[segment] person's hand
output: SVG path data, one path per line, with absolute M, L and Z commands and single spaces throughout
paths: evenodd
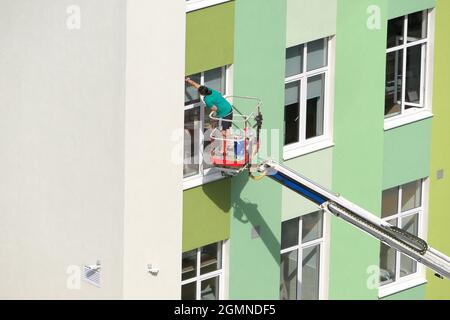
M 189 82 L 191 79 L 189 77 L 185 77 L 185 82 Z

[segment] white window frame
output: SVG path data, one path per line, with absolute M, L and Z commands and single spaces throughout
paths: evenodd
M 428 194 L 429 185 L 428 178 L 427 178 L 410 181 L 413 182 L 420 180 L 421 182 L 421 206 L 401 213 L 402 199 L 403 186 L 409 183 L 405 183 L 396 187 L 400 189 L 398 191 L 398 202 L 397 213 L 388 217 L 383 218 L 383 221 L 389 221 L 393 219 L 398 219 L 397 225 L 400 225 L 402 219 L 406 218 L 415 214 L 418 216 L 418 237 L 426 240 L 427 220 Z M 402 277 L 400 277 L 400 258 L 402 254 L 396 249 L 395 274 L 395 281 L 384 285 L 379 285 L 379 299 L 419 285 L 426 283 L 426 268 L 421 263 L 416 262 L 417 269 L 415 273 Z
M 199 144 L 198 148 L 199 170 L 198 174 L 187 177 L 183 177 L 183 189 L 185 190 L 199 186 L 203 184 L 219 180 L 224 178 L 219 169 L 212 168 L 204 169 L 203 166 L 203 155 L 204 141 L 205 141 L 203 132 L 204 124 L 204 119 L 208 116 L 204 111 L 205 104 L 201 101 L 188 105 L 184 106 L 184 112 L 193 108 L 200 107 L 200 117 Z M 232 77 L 232 67 L 228 65 L 220 67 L 225 73 L 225 95 L 232 95 L 231 91 L 232 85 L 231 81 Z M 204 84 L 204 71 L 200 72 L 201 76 L 201 80 L 200 84 Z M 184 142 L 183 147 L 184 149 Z M 184 164 L 184 157 L 183 162 Z
M 231 0 L 186 0 L 186 12 L 194 11 L 200 9 L 230 1 Z
M 335 36 L 322 38 L 326 41 L 327 47 L 327 66 L 307 72 L 307 44 L 313 41 L 303 44 L 303 73 L 285 78 L 285 85 L 293 82 L 300 81 L 300 112 L 299 116 L 302 122 L 299 125 L 299 140 L 298 142 L 283 146 L 283 159 L 288 160 L 303 155 L 333 146 L 334 145 L 332 139 L 333 135 L 333 131 L 332 121 L 333 117 L 334 89 L 332 82 L 334 78 L 335 52 Z M 308 78 L 322 74 L 325 74 L 324 93 L 324 104 L 323 135 L 306 140 L 306 122 L 307 82 Z M 283 105 L 283 113 L 285 109 L 285 105 Z M 284 133 L 283 135 L 283 144 L 284 144 Z
M 401 113 L 393 116 L 384 117 L 384 130 L 389 130 L 403 125 L 432 117 L 432 92 L 433 76 L 434 54 L 434 36 L 435 14 L 434 8 L 427 10 L 423 10 L 427 16 L 427 37 L 423 39 L 412 42 L 407 44 L 408 27 L 408 15 L 403 16 L 405 26 L 403 32 L 403 44 L 390 48 L 386 49 L 386 55 L 393 52 L 399 52 L 402 56 L 402 84 L 401 107 Z M 421 95 L 419 104 L 405 102 L 406 98 L 406 77 L 407 49 L 414 46 L 422 46 L 421 63 L 421 83 L 420 85 Z M 405 106 L 410 106 L 414 108 L 405 109 Z
M 302 228 L 303 218 L 306 214 L 299 217 L 299 221 L 298 244 L 284 249 L 280 251 L 280 255 L 291 252 L 297 251 L 297 288 L 298 288 L 296 300 L 301 300 L 302 282 L 301 284 L 302 276 L 302 272 L 303 250 L 314 246 L 319 245 L 320 249 L 319 284 L 319 300 L 323 300 L 327 299 L 327 285 L 328 281 L 327 277 L 328 271 L 328 255 L 329 249 L 328 236 L 329 232 L 328 219 L 328 214 L 322 210 L 322 237 L 305 243 L 301 243 L 302 233 Z
M 182 280 L 180 289 L 181 291 L 182 286 L 188 284 L 195 282 L 196 284 L 196 300 L 201 300 L 201 285 L 202 281 L 217 277 L 219 277 L 219 291 L 218 289 L 219 299 L 217 300 L 223 300 L 225 293 L 225 250 L 225 241 L 218 242 L 218 247 L 220 251 L 218 254 L 221 260 L 221 269 L 208 273 L 201 275 L 201 251 L 202 247 L 195 249 L 197 257 L 196 262 L 196 276 L 186 280 Z

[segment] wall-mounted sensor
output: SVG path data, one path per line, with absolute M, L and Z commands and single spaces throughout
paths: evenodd
M 159 268 L 154 267 L 152 264 L 148 264 L 147 267 L 147 271 L 151 274 L 155 276 L 159 273 Z

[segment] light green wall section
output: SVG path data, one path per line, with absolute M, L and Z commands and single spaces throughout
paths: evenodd
M 333 148 L 328 148 L 323 150 L 322 150 L 289 160 L 285 162 L 287 166 L 319 184 L 327 188 L 331 188 L 332 168 L 332 160 Z M 319 210 L 317 206 L 311 202 L 300 196 L 296 193 L 287 188 L 282 188 L 282 217 L 283 221 L 287 220 L 309 213 Z
M 428 119 L 386 131 L 384 135 L 384 161 L 383 184 L 383 190 L 429 176 L 430 154 L 431 124 L 431 119 Z
M 376 214 L 380 213 L 383 165 L 383 144 L 385 60 L 386 40 L 386 23 L 381 23 L 381 29 L 368 29 L 367 24 L 368 16 L 367 8 L 375 3 L 381 8 L 381 20 L 386 22 L 387 0 L 338 0 L 336 56 L 335 105 L 334 132 L 333 175 L 332 179 L 333 191 L 338 192 L 348 199 Z M 329 297 L 333 299 L 377 299 L 377 289 L 368 289 L 367 284 L 368 277 L 367 268 L 374 265 L 379 266 L 379 242 L 334 216 L 331 223 L 331 239 Z
M 287 24 L 286 47 L 290 47 L 299 44 L 336 34 L 336 18 L 337 0 L 287 0 Z
M 229 238 L 230 220 L 230 190 L 231 184 L 230 179 L 223 180 L 203 185 L 183 192 L 183 252 L 212 243 L 227 239 Z
M 381 300 L 415 300 L 422 299 L 425 293 L 425 285 L 421 285 L 416 287 L 415 287 L 386 297 Z
M 186 21 L 186 75 L 192 74 L 198 72 L 233 63 L 234 14 L 234 1 L 226 3 L 191 12 L 187 14 Z
M 384 157 L 383 180 L 383 190 L 429 176 L 430 154 L 431 124 L 431 119 L 427 119 L 386 131 L 384 134 Z M 424 286 L 418 287 L 406 290 L 386 298 L 391 300 L 406 299 L 424 299 Z
M 426 9 L 435 7 L 436 0 L 389 0 L 389 11 L 388 15 L 389 19 L 415 12 Z
M 232 178 L 232 201 L 233 215 L 231 225 L 229 265 L 229 299 L 279 299 L 279 271 L 281 215 L 281 186 L 267 178 L 257 182 L 249 179 L 246 173 Z M 234 65 L 234 94 L 260 97 L 263 101 L 264 129 L 279 129 L 283 126 L 284 81 L 284 68 L 286 20 L 286 0 L 237 0 L 235 18 L 236 23 Z M 277 154 L 281 154 L 281 136 L 278 131 L 272 142 Z M 254 226 L 260 226 L 260 238 L 252 239 L 251 232 Z M 267 147 L 263 146 L 262 154 L 266 153 Z
M 447 38 L 450 32 L 450 1 L 446 0 L 438 0 L 436 10 L 435 59 L 435 63 L 433 109 L 434 116 L 432 123 L 431 161 L 430 182 L 429 219 L 429 225 L 428 240 L 432 246 L 450 256 L 450 234 L 449 230 L 450 222 L 450 216 L 448 210 L 448 201 L 450 193 L 450 150 L 448 140 L 450 136 L 450 110 L 448 102 L 450 98 L 449 90 L 450 76 L 450 65 L 449 61 L 450 53 L 450 43 Z M 450 280 L 441 280 L 435 277 L 429 269 L 427 274 L 428 284 L 426 287 L 426 299 L 450 299 Z M 440 180 L 436 180 L 436 172 L 444 168 L 444 179 Z

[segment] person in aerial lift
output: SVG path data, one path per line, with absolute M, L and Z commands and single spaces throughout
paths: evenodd
M 226 137 L 232 124 L 233 114 L 232 106 L 222 95 L 222 94 L 215 90 L 206 86 L 199 84 L 192 80 L 188 77 L 185 78 L 185 82 L 197 89 L 203 100 L 207 108 L 212 111 L 216 111 L 216 117 L 220 119 L 219 124 L 223 136 Z M 229 120 L 227 121 L 221 121 L 223 120 Z

